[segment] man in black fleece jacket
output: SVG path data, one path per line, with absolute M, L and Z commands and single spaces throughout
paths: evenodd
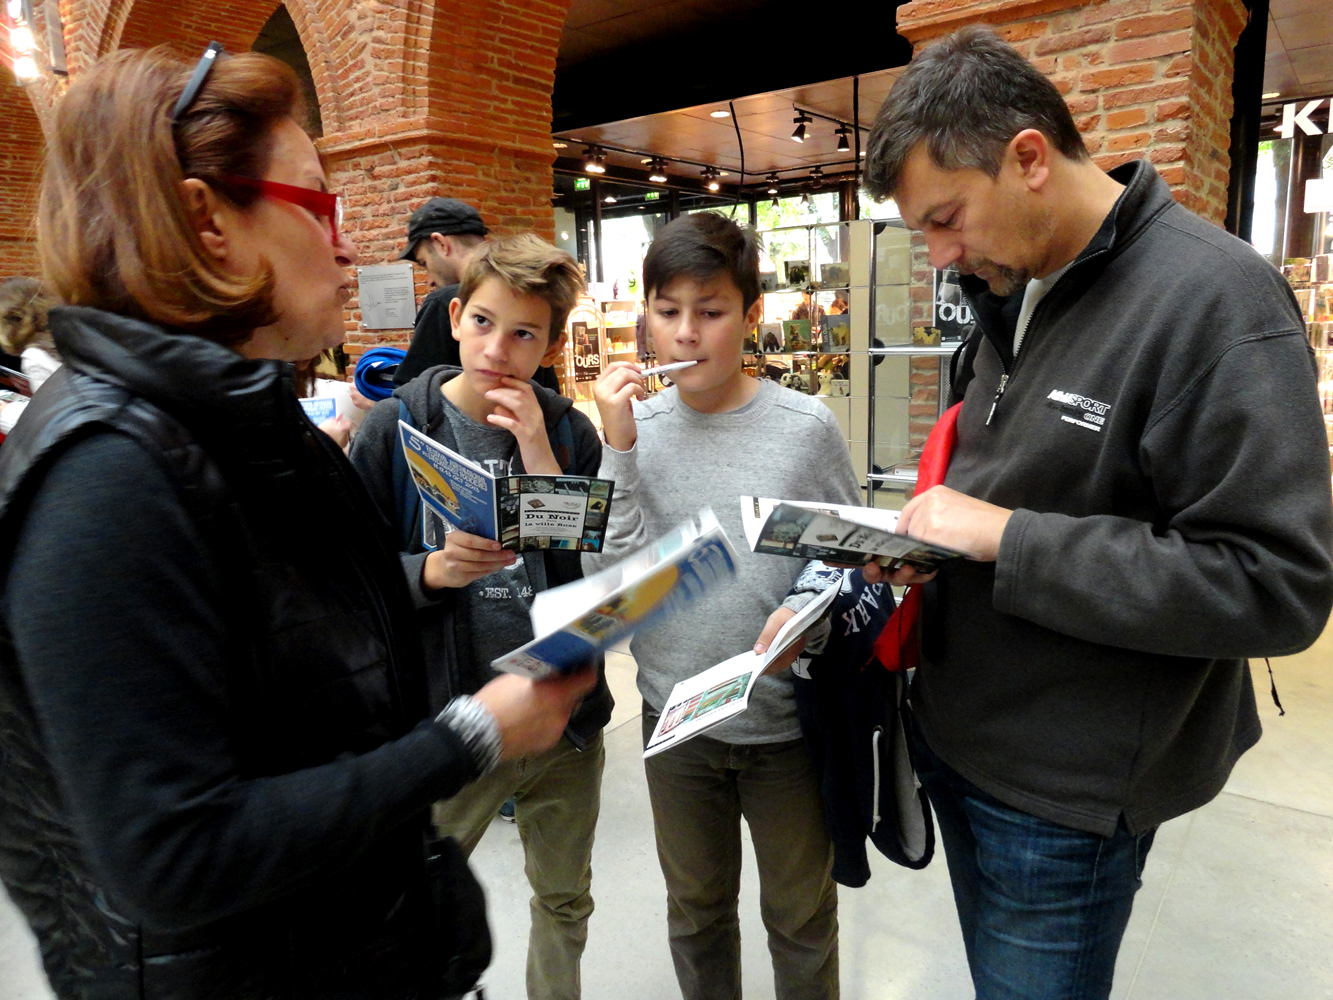
M 1116 955 L 1156 826 L 1212 799 L 1261 732 L 1246 658 L 1293 653 L 1318 638 L 1333 603 L 1333 502 L 1314 362 L 1294 299 L 1279 275 L 1248 246 L 1182 208 L 1146 160 L 1104 173 L 1092 163 L 1063 101 L 1050 82 L 986 29 L 969 27 L 923 53 L 901 77 L 880 112 L 869 142 L 867 187 L 875 197 L 895 196 L 905 221 L 925 235 L 934 267 L 956 264 L 979 321 L 954 392 L 963 400 L 946 483 L 911 500 L 898 528 L 973 554 L 930 581 L 901 572 L 894 582 L 925 583 L 921 665 L 914 682 L 918 770 L 937 812 L 977 997 L 1107 997 Z

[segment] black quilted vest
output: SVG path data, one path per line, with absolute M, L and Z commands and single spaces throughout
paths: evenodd
M 427 713 L 419 641 L 393 540 L 340 450 L 301 415 L 285 364 L 248 360 L 210 342 L 83 307 L 53 310 L 51 324 L 66 366 L 45 385 L 0 451 L 0 579 L 6 579 L 14 538 L 36 485 L 72 442 L 106 431 L 129 435 L 161 463 L 216 560 L 215 572 L 227 582 L 231 674 L 224 679 L 246 778 L 285 773 L 367 751 L 406 732 Z M 353 996 L 393 995 L 392 981 L 411 981 L 435 920 L 424 879 L 423 822 L 403 824 L 349 867 L 315 881 L 300 893 L 186 933 L 155 934 L 124 919 L 96 881 L 70 828 L 26 693 L 7 625 L 0 621 L 0 876 L 36 933 L 53 987 L 60 998 L 249 998 L 329 995 L 318 983 L 330 975 Z M 391 968 L 360 967 L 363 990 L 331 968 L 370 939 Z

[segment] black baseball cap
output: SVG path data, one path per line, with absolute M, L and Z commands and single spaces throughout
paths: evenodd
M 477 209 L 457 199 L 437 197 L 427 201 L 410 215 L 408 227 L 408 240 L 406 250 L 400 255 L 399 260 L 412 260 L 416 244 L 423 239 L 427 239 L 433 233 L 444 235 L 485 235 L 490 232 Z

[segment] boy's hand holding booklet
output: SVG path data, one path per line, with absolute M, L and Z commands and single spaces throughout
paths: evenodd
M 423 503 L 457 530 L 496 541 L 508 550 L 547 549 L 600 552 L 610 511 L 614 484 L 611 480 L 559 475 L 515 475 L 496 478 L 480 466 L 399 420 L 400 445 Z M 435 548 L 440 540 L 426 537 L 427 547 Z
M 535 640 L 492 662 L 493 668 L 537 678 L 576 671 L 621 638 L 700 599 L 706 593 L 736 575 L 735 551 L 712 511 L 705 509 L 695 518 L 605 570 L 575 582 L 536 594 L 530 612 Z
M 753 552 L 820 560 L 830 563 L 864 564 L 871 555 L 882 565 L 905 563 L 925 573 L 935 572 L 942 563 L 955 558 L 966 557 L 966 553 L 894 532 L 900 512 L 873 508 L 788 501 L 742 496 L 740 500 L 742 521 L 747 541 Z
M 679 744 L 745 711 L 753 688 L 768 666 L 804 636 L 827 612 L 840 589 L 842 583 L 834 583 L 785 623 L 763 655 L 749 650 L 675 684 L 642 756 L 647 758 Z

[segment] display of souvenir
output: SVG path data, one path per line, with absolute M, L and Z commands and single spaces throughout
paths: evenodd
M 826 288 L 849 286 L 850 281 L 850 265 L 845 262 L 832 262 L 821 265 L 821 285 Z
M 813 345 L 810 319 L 805 319 L 782 320 L 782 328 L 785 338 L 787 352 L 807 352 L 811 350 Z
M 779 287 L 778 275 L 776 271 L 759 271 L 759 286 L 761 293 L 768 293 L 777 291 Z
M 742 342 L 742 354 L 754 354 L 759 352 L 759 328 L 757 325 L 748 330 Z
M 808 286 L 810 282 L 810 264 L 808 260 L 788 260 L 783 263 L 787 287 L 800 288 Z
M 758 328 L 759 342 L 759 351 L 764 354 L 777 353 L 785 353 L 786 345 L 783 324 L 778 322 L 760 324 Z
M 822 348 L 825 352 L 836 353 L 844 353 L 850 351 L 850 314 L 826 314 L 822 324 Z

